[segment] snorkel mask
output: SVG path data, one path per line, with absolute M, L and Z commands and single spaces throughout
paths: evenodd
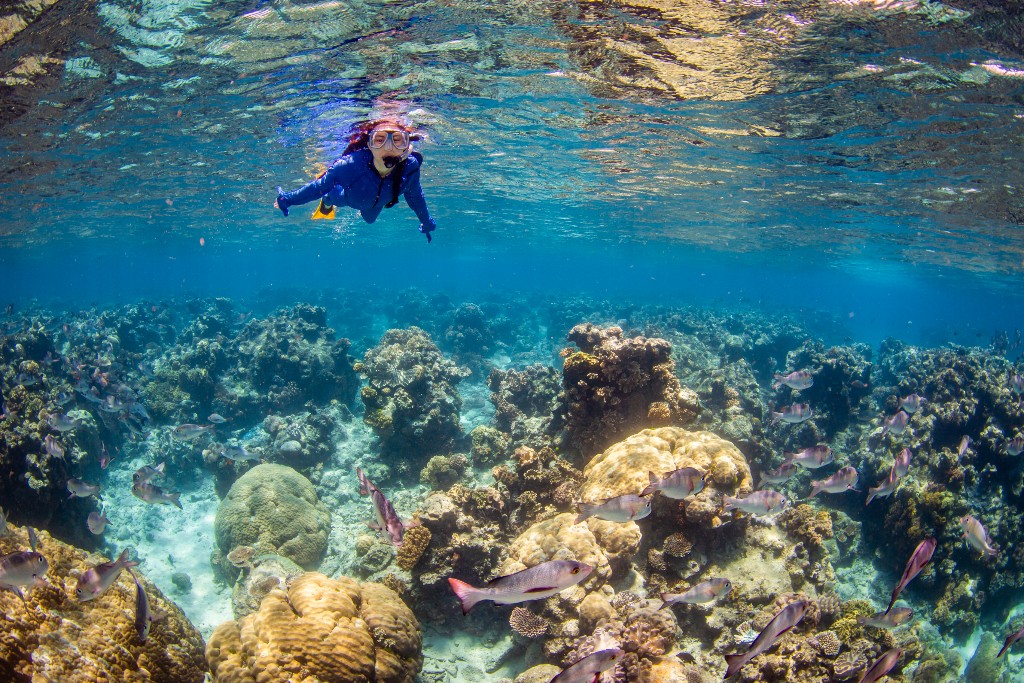
M 383 155 L 381 159 L 386 168 L 393 168 L 406 158 L 409 154 L 411 149 L 411 135 L 408 131 L 383 128 L 378 128 L 370 131 L 367 141 L 367 146 L 374 151 L 383 149 L 388 150 L 389 145 L 391 153 Z

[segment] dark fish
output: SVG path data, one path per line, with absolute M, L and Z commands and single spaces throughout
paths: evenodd
M 1012 374 L 1009 380 L 1009 384 L 1012 391 L 1017 394 L 1024 394 L 1024 375 L 1018 374 Z
M 480 602 L 489 600 L 499 604 L 515 604 L 533 600 L 544 599 L 581 582 L 592 572 L 593 567 L 580 562 L 567 560 L 552 560 L 490 581 L 486 587 L 478 588 L 454 578 L 448 579 L 450 585 L 460 601 L 463 613 L 467 614 L 474 606 Z
M 772 647 L 779 637 L 797 625 L 805 615 L 809 605 L 808 600 L 800 600 L 785 607 L 774 617 L 756 638 L 745 653 L 725 656 L 728 666 L 725 678 L 727 679 L 737 674 L 750 660 Z
M 582 502 L 578 503 L 579 513 L 575 520 L 576 525 L 591 517 L 596 517 L 603 520 L 622 523 L 642 519 L 650 514 L 652 507 L 652 497 L 633 494 L 625 494 L 601 502 L 589 503 Z
M 370 528 L 387 535 L 394 546 L 401 547 L 405 527 L 391 503 L 380 490 L 375 487 L 365 475 L 357 466 L 357 475 L 360 484 L 359 495 L 369 495 L 374 505 L 376 517 L 376 523 L 367 523 Z
M 136 587 L 136 608 L 134 625 L 141 641 L 147 638 L 153 619 L 147 595 L 143 587 L 136 576 L 128 570 L 131 574 Z
M 1021 628 L 1007 637 L 1002 648 L 998 653 L 997 658 L 1001 657 L 1012 645 L 1024 638 L 1024 627 Z
M 886 611 L 888 613 L 892 608 L 899 594 L 913 578 L 917 576 L 931 559 L 936 547 L 937 542 L 935 538 L 929 537 L 922 541 L 917 547 L 908 561 L 900 581 L 893 591 L 890 602 Z
M 613 668 L 624 657 L 624 651 L 617 648 L 610 648 L 597 651 L 577 661 L 551 679 L 548 683 L 595 683 L 601 679 L 601 674 Z
M 28 525 L 27 531 L 30 547 L 33 552 L 37 551 L 39 544 L 39 540 L 36 532 L 34 528 Z
M 76 596 L 81 601 L 86 601 L 98 598 L 110 588 L 124 569 L 137 566 L 138 562 L 129 559 L 128 551 L 126 548 L 115 562 L 102 563 L 89 569 L 80 576 L 76 590 Z
M 850 382 L 850 386 L 855 389 L 867 389 L 870 385 L 858 379 L 855 379 Z
M 871 666 L 859 680 L 858 683 L 874 683 L 879 680 L 892 670 L 904 652 L 901 648 L 892 648 L 879 657 Z

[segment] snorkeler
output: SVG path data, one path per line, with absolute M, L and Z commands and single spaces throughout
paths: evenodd
M 358 209 L 364 221 L 373 224 L 383 209 L 393 207 L 404 193 L 407 203 L 420 219 L 419 232 L 425 235 L 429 244 L 436 225 L 429 213 L 420 183 L 420 169 L 423 157 L 411 149 L 412 141 L 419 138 L 404 126 L 392 120 L 384 119 L 363 124 L 356 129 L 344 153 L 327 171 L 315 180 L 292 192 L 284 192 L 280 186 L 275 204 L 285 216 L 289 216 L 289 207 L 320 199 L 320 203 L 312 218 L 317 219 L 334 219 L 336 206 L 347 206 Z

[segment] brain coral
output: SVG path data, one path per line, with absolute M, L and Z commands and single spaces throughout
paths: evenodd
M 238 621 L 222 624 L 213 632 L 206 652 L 215 683 L 266 683 L 289 681 L 308 683 L 413 683 L 422 665 L 422 634 L 415 616 L 394 591 L 380 584 L 361 584 L 346 577 L 333 580 L 316 573 L 307 573 L 294 580 L 286 591 L 273 589 L 262 602 L 259 611 Z
M 207 669 L 203 655 L 203 640 L 178 607 L 141 575 L 137 574 L 146 591 L 152 609 L 167 616 L 153 623 L 146 640 L 140 640 L 134 627 L 135 589 L 130 577 L 125 574 L 101 598 L 83 603 L 73 598 L 78 576 L 101 559 L 53 539 L 45 532 L 40 532 L 38 549 L 49 561 L 48 586 L 31 589 L 24 603 L 12 592 L 0 591 L 0 609 L 3 625 L 0 629 L 0 681 L 58 681 L 62 683 L 93 683 L 97 681 L 118 681 L 136 683 L 201 683 Z M 29 545 L 27 535 L 21 528 L 9 527 L 10 533 L 0 539 L 0 555 L 27 549 Z
M 248 471 L 234 483 L 218 509 L 215 521 L 215 531 L 218 544 L 225 554 L 240 545 L 251 546 L 261 553 L 272 553 L 284 556 L 306 569 L 317 567 L 326 548 L 331 524 L 331 513 L 318 499 L 313 486 L 306 478 L 291 468 L 275 464 L 262 464 Z

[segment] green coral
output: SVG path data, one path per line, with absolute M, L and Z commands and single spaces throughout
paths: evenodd
M 446 490 L 464 477 L 468 464 L 468 458 L 462 454 L 451 454 L 449 455 L 438 455 L 431 458 L 421 473 L 420 479 L 423 484 L 428 486 L 433 490 Z
M 482 425 L 475 428 L 470 434 L 472 445 L 471 455 L 475 466 L 489 466 L 494 465 L 508 457 L 510 453 L 511 440 L 508 434 L 494 428 Z
M 841 616 L 833 624 L 831 628 L 837 635 L 842 643 L 851 643 L 860 638 L 864 637 L 865 628 L 858 621 L 859 616 L 869 616 L 875 613 L 873 606 L 866 600 L 857 599 L 844 602 L 841 609 Z

